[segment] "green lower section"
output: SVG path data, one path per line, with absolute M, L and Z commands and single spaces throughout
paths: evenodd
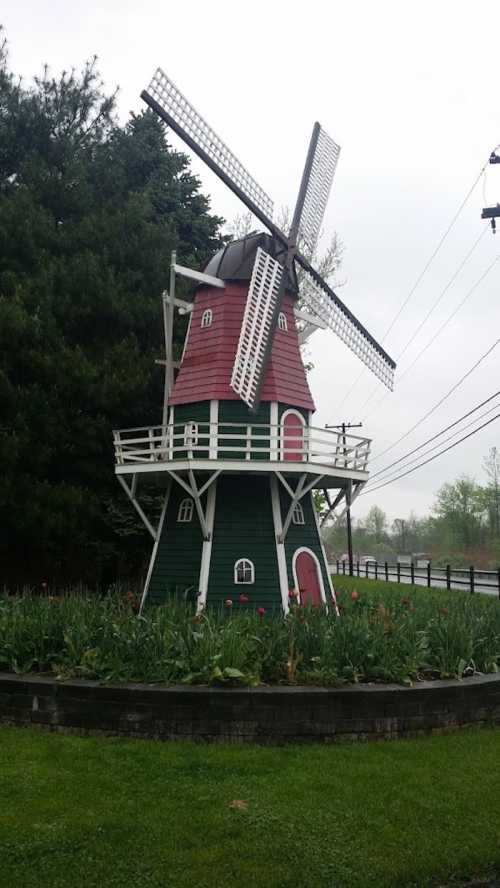
M 195 509 L 190 523 L 179 523 L 177 519 L 181 501 L 187 497 L 187 493 L 177 484 L 172 484 L 169 497 L 167 510 L 148 590 L 148 603 L 157 604 L 164 602 L 169 596 L 184 597 L 189 589 L 188 596 L 195 599 L 198 589 L 202 547 L 202 533 Z
M 216 482 L 215 510 L 207 598 L 207 606 L 221 607 L 230 598 L 235 609 L 264 607 L 268 613 L 281 610 L 282 602 L 279 578 L 276 539 L 272 509 L 270 476 L 266 474 L 249 476 L 223 474 Z M 163 529 L 157 550 L 148 591 L 148 604 L 159 604 L 174 596 L 195 600 L 199 588 L 203 541 L 196 508 L 189 522 L 178 522 L 180 502 L 188 496 L 178 484 L 172 483 Z M 329 581 L 313 509 L 312 497 L 308 493 L 301 502 L 305 523 L 298 525 L 291 523 L 286 537 L 285 550 L 289 588 L 295 586 L 292 565 L 296 550 L 303 547 L 310 549 L 316 556 L 320 565 L 325 589 L 328 595 Z M 256 581 L 252 584 L 236 584 L 234 578 L 235 561 L 245 558 L 254 564 Z M 284 524 L 291 498 L 280 484 L 280 507 Z M 249 602 L 241 605 L 238 598 L 242 593 L 249 597 Z M 206 475 L 196 479 L 199 487 L 206 479 Z M 202 507 L 206 511 L 206 496 Z
M 271 610 L 281 609 L 281 599 L 270 489 L 270 480 L 268 475 L 248 477 L 226 475 L 218 480 L 210 575 L 208 590 L 208 604 L 217 604 L 229 598 L 237 600 L 240 593 L 247 594 L 250 600 L 247 606 L 253 608 L 261 606 Z M 234 584 L 234 564 L 241 557 L 253 562 L 255 569 L 255 583 L 251 585 Z
M 328 598 L 329 578 L 324 561 L 323 552 L 314 514 L 311 494 L 307 493 L 300 502 L 304 516 L 305 525 L 297 525 L 292 522 L 289 527 L 285 542 L 285 549 L 289 586 L 293 588 L 295 584 L 292 567 L 294 552 L 301 547 L 305 547 L 311 550 L 316 556 L 320 564 L 325 592 Z M 281 485 L 280 498 L 281 510 L 284 522 L 290 503 L 290 497 Z

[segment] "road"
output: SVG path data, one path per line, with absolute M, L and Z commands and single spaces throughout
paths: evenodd
M 499 580 L 497 571 L 482 571 L 476 570 L 474 576 L 474 590 L 499 597 Z M 470 573 L 468 568 L 461 570 L 453 570 L 450 575 L 450 588 L 470 591 Z M 447 588 L 446 570 L 432 567 L 431 576 L 431 586 L 438 588 Z M 414 579 L 414 585 L 427 586 L 427 569 L 415 568 Z M 412 583 L 409 565 L 401 565 L 400 582 L 407 585 Z M 367 574 L 365 565 L 360 565 L 360 577 L 375 579 L 375 565 L 369 564 Z M 388 581 L 398 582 L 397 569 L 396 565 L 388 565 Z M 378 564 L 378 579 L 384 581 L 386 577 L 384 564 Z M 336 564 L 330 564 L 329 567 L 333 576 L 337 574 Z M 354 566 L 354 575 L 357 576 L 356 564 Z M 339 576 L 343 575 L 342 568 L 339 572 Z M 346 564 L 346 575 L 348 573 Z

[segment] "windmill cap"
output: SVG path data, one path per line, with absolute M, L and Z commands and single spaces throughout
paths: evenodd
M 226 281 L 250 281 L 252 274 L 256 251 L 259 246 L 274 258 L 282 247 L 271 235 L 263 232 L 253 232 L 245 237 L 232 241 L 219 250 L 209 261 L 203 271 L 208 274 Z M 287 274 L 285 286 L 286 290 L 294 295 L 298 295 L 298 283 L 294 270 L 291 275 Z

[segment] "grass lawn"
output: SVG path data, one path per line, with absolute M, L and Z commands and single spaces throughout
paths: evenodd
M 369 745 L 261 747 L 251 746 L 216 746 L 65 736 L 5 727 L 0 729 L 0 885 L 4 888 L 152 888 L 224 888 L 228 886 L 262 886 L 266 888 L 338 888 L 345 886 L 440 886 L 454 876 L 460 878 L 500 871 L 500 730 L 473 730 L 447 736 Z

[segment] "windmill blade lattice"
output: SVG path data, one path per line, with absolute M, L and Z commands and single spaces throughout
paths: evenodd
M 296 221 L 299 235 L 305 243 L 309 256 L 314 252 L 320 232 L 333 181 L 340 152 L 340 148 L 319 124 L 315 124 L 311 141 L 313 150 L 312 157 L 307 159 L 302 188 L 305 192 L 300 199 L 303 206 L 298 205 L 299 217 Z
M 301 296 L 307 309 L 329 325 L 328 326 L 373 373 L 392 391 L 394 384 L 395 363 L 369 334 L 361 324 L 333 293 L 327 285 L 321 286 L 306 270 L 304 274 L 301 289 Z
M 232 373 L 230 386 L 251 409 L 255 406 L 261 380 L 264 359 L 272 331 L 272 323 L 278 301 L 284 268 L 278 262 L 260 247 L 258 247 L 252 273 L 239 340 Z
M 263 217 L 271 220 L 273 215 L 273 202 L 221 139 L 162 70 L 158 67 L 147 90 L 141 95 L 151 106 L 150 97 L 154 100 L 152 107 L 212 168 L 229 186 L 234 185 L 248 201 L 252 205 L 259 210 Z

